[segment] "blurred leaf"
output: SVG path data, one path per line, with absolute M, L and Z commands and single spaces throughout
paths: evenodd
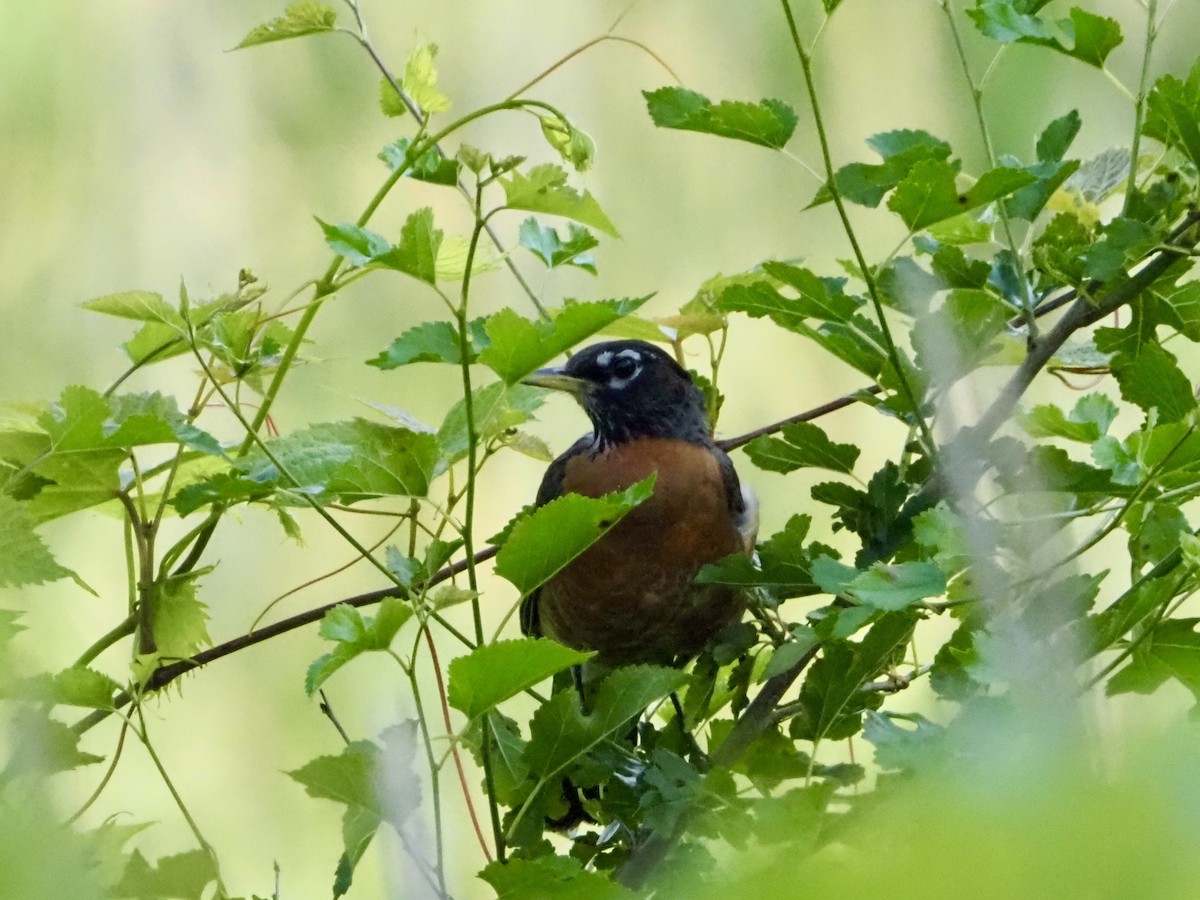
M 284 14 L 252 29 L 234 49 L 239 49 L 316 33 L 330 32 L 334 30 L 336 23 L 336 11 L 326 4 L 304 0 L 304 2 L 295 2 L 286 7 Z
M 559 167 L 551 164 L 544 164 L 532 168 L 526 175 L 514 170 L 509 179 L 499 179 L 505 193 L 508 208 L 562 216 L 595 228 L 614 237 L 620 237 L 616 229 L 592 195 L 586 191 L 581 195 L 567 184 L 567 173 Z
M 524 760 L 535 777 L 546 782 L 600 742 L 628 724 L 653 702 L 682 687 L 687 681 L 687 674 L 675 669 L 644 665 L 620 667 L 605 678 L 595 693 L 592 713 L 586 715 L 581 712 L 577 695 L 571 691 L 561 691 L 536 710 L 531 723 L 531 734 Z
M 299 768 L 286 773 L 305 788 L 307 794 L 312 797 L 333 800 L 351 807 L 359 807 L 382 815 L 382 809 L 376 786 L 376 771 L 381 763 L 379 747 L 369 741 L 354 741 L 346 746 L 339 755 L 317 757 Z
M 72 571 L 58 564 L 42 540 L 34 530 L 35 522 L 23 504 L 4 494 L 0 494 L 0 585 L 17 587 L 30 584 L 42 584 L 73 576 Z
M 73 666 L 52 675 L 46 673 L 22 680 L 9 687 L 0 686 L 4 695 L 14 699 L 24 699 L 45 704 L 76 706 L 93 709 L 114 709 L 113 696 L 122 688 L 114 679 L 98 671 L 82 666 Z
M 497 642 L 480 646 L 467 655 L 453 659 L 449 669 L 448 703 L 472 720 L 499 704 L 557 673 L 575 665 L 582 665 L 592 654 L 571 649 L 546 638 L 524 638 Z
M 451 104 L 449 98 L 438 90 L 436 69 L 434 63 L 438 49 L 435 44 L 421 44 L 414 47 L 406 61 L 405 69 L 400 85 L 404 91 L 426 116 L 447 110 Z M 380 88 L 380 104 L 382 112 L 389 117 L 401 116 L 407 112 L 407 107 L 388 78 L 383 77 Z
M 599 873 L 585 870 L 578 861 L 570 857 L 549 855 L 530 859 L 516 857 L 503 862 L 492 862 L 483 869 L 478 876 L 493 887 L 499 900 L 546 900 L 551 897 L 557 900 L 626 900 L 635 896 L 632 892 Z
M 841 444 L 832 442 L 820 427 L 810 422 L 800 422 L 784 426 L 779 437 L 765 436 L 757 438 L 746 447 L 746 453 L 755 465 L 766 470 L 787 473 L 800 468 L 815 467 L 850 474 L 859 455 L 859 448 L 851 444 Z
M 591 137 L 573 124 L 553 115 L 540 115 L 539 119 L 543 136 L 562 158 L 578 172 L 583 172 L 590 168 L 595 156 L 595 144 Z
M 919 714 L 907 714 L 901 717 L 892 717 L 868 710 L 865 714 L 863 729 L 863 737 L 873 745 L 877 764 L 884 770 L 897 770 L 911 771 L 945 763 L 945 754 L 938 752 L 945 743 L 946 729 Z M 898 722 L 905 722 L 915 727 L 904 727 Z
M 219 874 L 213 858 L 207 850 L 199 849 L 175 855 L 161 857 L 155 866 L 151 866 L 136 848 L 132 853 L 120 882 L 110 896 L 122 898 L 200 898 L 207 886 L 218 878 Z
M 515 521 L 508 530 L 508 537 L 496 557 L 495 571 L 517 587 L 522 596 L 526 596 L 554 576 L 614 526 L 633 508 L 651 496 L 655 479 L 653 475 L 623 490 L 595 498 L 569 494 L 554 500 Z
M 709 99 L 696 92 L 678 87 L 665 87 L 652 91 L 643 91 L 651 118 L 658 127 L 696 131 L 744 141 L 779 150 L 788 142 L 796 127 L 798 119 L 793 109 L 782 101 L 766 99 L 757 104 L 740 101 L 722 101 L 714 105 Z
M 66 724 L 50 718 L 45 710 L 19 705 L 9 720 L 9 732 L 12 736 L 12 751 L 6 767 L 6 773 L 43 776 L 66 771 L 104 761 L 104 757 L 82 751 L 77 747 L 81 736 Z
M 1200 58 L 1192 66 L 1185 82 L 1171 75 L 1164 75 L 1157 80 L 1147 99 L 1146 116 L 1143 128 L 1145 134 L 1177 150 L 1191 161 L 1192 165 L 1200 168 Z
M 520 244 L 528 249 L 549 268 L 565 265 L 575 266 L 596 275 L 595 263 L 587 251 L 597 246 L 599 242 L 586 228 L 570 223 L 566 243 L 560 239 L 555 229 L 540 224 L 534 216 L 522 221 L 519 233 Z
M 550 321 L 525 319 L 509 307 L 488 317 L 483 324 L 491 344 L 479 352 L 479 361 L 489 366 L 508 384 L 512 384 L 607 325 L 639 308 L 651 295 L 642 297 L 590 302 L 568 301 L 555 313 Z
M 189 423 L 178 409 L 175 398 L 155 393 L 121 394 L 109 398 L 111 414 L 101 428 L 109 446 L 127 447 L 176 442 L 205 454 L 226 458 L 226 454 L 213 436 Z
M 93 311 L 117 317 L 146 322 L 160 323 L 169 326 L 182 334 L 184 327 L 184 322 L 178 311 L 167 303 L 160 294 L 146 291 L 127 291 L 108 295 L 84 302 L 82 306 Z
M 1096 441 L 1107 432 L 1108 427 L 1117 415 L 1117 408 L 1105 395 L 1092 394 L 1078 400 L 1069 416 L 1065 415 L 1059 407 L 1049 404 L 1040 405 L 1018 418 L 1020 423 L 1027 433 L 1034 437 L 1061 437 L 1090 444 Z

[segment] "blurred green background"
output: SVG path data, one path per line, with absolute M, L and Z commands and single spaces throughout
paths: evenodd
M 85 299 L 130 288 L 174 295 L 183 280 L 194 298 L 231 290 L 244 266 L 272 286 L 274 301 L 324 269 L 330 255 L 312 218 L 353 221 L 386 173 L 374 154 L 411 128 L 378 113 L 378 73 L 350 38 L 334 35 L 227 53 L 251 27 L 281 12 L 282 3 L 0 2 L 0 306 L 0 400 L 51 400 L 69 383 L 104 387 L 124 369 L 125 323 L 80 310 Z M 581 179 L 624 235 L 595 252 L 601 275 L 546 272 L 522 249 L 513 258 L 548 303 L 658 293 L 645 313 L 668 316 L 713 274 L 740 272 L 768 258 L 804 258 L 818 272 L 831 274 L 850 253 L 830 205 L 801 214 L 819 184 L 794 159 L 736 142 L 653 128 L 639 92 L 674 82 L 653 59 L 628 44 L 608 42 L 577 57 L 530 92 L 561 107 L 598 142 L 596 166 Z M 235 892 L 270 894 L 278 860 L 285 897 L 325 897 L 339 850 L 339 807 L 310 800 L 280 772 L 339 749 L 341 740 L 302 692 L 305 665 L 325 650 L 313 628 L 224 660 L 148 706 L 155 743 L 197 821 L 218 848 L 227 883 Z M 802 119 L 788 153 L 820 166 L 809 110 L 777 3 L 706 0 L 366 2 L 363 7 L 373 41 L 394 70 L 417 42 L 438 43 L 440 83 L 458 114 L 501 98 L 579 45 L 609 31 L 648 44 L 688 86 L 717 99 L 785 99 Z M 971 172 L 984 165 L 978 130 L 941 13 L 932 1 L 846 0 L 823 31 L 815 61 L 835 161 L 870 160 L 864 138 L 894 128 L 922 128 L 951 141 Z M 429 365 L 384 374 L 363 364 L 406 327 L 444 313 L 433 294 L 410 280 L 382 275 L 357 284 L 330 302 L 318 318 L 310 361 L 292 375 L 273 415 L 283 432 L 316 421 L 371 414 L 363 400 L 397 406 L 434 425 L 457 395 L 456 377 Z M 45 529 L 56 554 L 101 593 L 94 599 L 67 582 L 4 593 L 0 606 L 28 609 L 29 631 L 13 642 L 19 671 L 63 667 L 125 614 L 120 527 L 94 512 Z M 1072 155 L 1091 156 L 1128 134 L 1129 104 L 1101 73 L 1035 47 L 1008 49 L 989 83 L 986 107 L 999 152 L 1030 158 L 1034 139 L 1048 121 L 1078 107 L 1085 123 Z M 208 555 L 221 564 L 202 586 L 218 642 L 243 631 L 272 597 L 352 557 L 317 521 L 302 516 L 307 544 L 289 544 L 266 514 L 247 510 L 243 525 L 222 525 Z M 735 435 L 861 386 L 854 374 L 791 336 L 740 318 L 732 329 L 723 385 L 728 400 L 719 431 Z M 139 747 L 131 746 L 108 792 L 84 820 L 158 821 L 137 844 L 149 858 L 193 847 L 190 834 Z M 363 659 L 331 683 L 329 696 L 352 737 L 368 738 L 412 709 L 403 681 L 386 661 Z M 543 464 L 508 453 L 494 460 L 483 487 L 478 535 L 490 535 L 534 494 Z M 393 236 L 409 211 L 430 204 L 447 234 L 464 233 L 470 218 L 457 193 L 406 181 L 386 202 L 371 227 Z M 463 139 L 487 151 L 553 160 L 530 116 L 512 114 L 472 124 Z M 825 422 L 834 438 L 864 446 L 860 470 L 869 473 L 894 452 L 901 434 L 863 407 Z M 773 476 L 741 463 L 744 476 L 764 497 L 764 534 L 806 505 L 810 476 Z M 1153 61 L 1153 72 L 1182 71 L 1196 51 L 1200 4 L 1178 3 Z M 353 897 L 400 896 L 406 865 L 394 839 L 365 858 Z M 363 566 L 284 601 L 278 615 L 381 586 L 377 575 Z M 1125 84 L 1135 84 L 1140 61 L 1140 8 L 1114 1 L 1095 8 L 1126 23 L 1126 41 L 1108 63 Z M 1096 712 L 1098 728 L 1173 721 L 1186 701 L 1166 692 L 1159 702 L 1131 711 L 1127 700 Z M 892 216 L 853 209 L 868 260 L 886 256 L 904 233 Z M 537 430 L 558 451 L 584 429 L 583 416 L 563 398 L 551 398 Z M 479 280 L 473 307 L 480 314 L 507 305 L 533 310 L 501 267 Z M 196 378 L 184 363 L 139 374 L 128 388 L 172 390 L 188 403 Z M 73 810 L 100 777 L 95 766 L 61 779 L 61 809 Z M 469 874 L 483 863 L 473 842 L 454 824 L 449 849 L 452 865 Z M 87 735 L 87 750 L 111 753 L 116 730 L 110 722 Z M 494 624 L 516 598 L 501 584 L 489 593 Z M 810 36 L 819 24 L 819 3 L 797 5 L 801 29 Z M 991 57 L 991 45 L 965 34 L 978 75 Z M 124 651 L 110 651 L 98 663 L 121 678 Z M 510 248 L 523 213 L 497 220 Z M 215 413 L 206 427 L 232 437 L 236 424 Z M 364 541 L 381 535 L 379 523 L 352 520 Z M 454 822 L 460 821 L 454 781 L 442 782 Z M 929 709 L 931 700 L 915 689 L 904 708 Z

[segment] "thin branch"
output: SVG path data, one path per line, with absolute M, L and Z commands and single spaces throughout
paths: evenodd
M 882 388 L 878 385 L 870 385 L 858 391 L 846 395 L 790 417 L 734 437 L 716 441 L 716 445 L 727 452 L 742 446 L 759 437 L 778 432 L 788 425 L 812 420 L 863 401 L 866 396 L 882 393 Z

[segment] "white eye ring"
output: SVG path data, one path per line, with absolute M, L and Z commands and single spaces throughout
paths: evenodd
M 638 360 L 628 355 L 619 355 L 611 364 L 611 370 L 613 377 L 613 381 L 627 382 L 631 380 L 639 373 L 641 367 Z

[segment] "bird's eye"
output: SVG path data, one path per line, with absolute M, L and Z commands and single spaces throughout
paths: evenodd
M 640 368 L 639 364 L 632 358 L 628 356 L 619 356 L 611 363 L 611 371 L 614 379 L 622 381 L 627 381 L 636 375 Z

